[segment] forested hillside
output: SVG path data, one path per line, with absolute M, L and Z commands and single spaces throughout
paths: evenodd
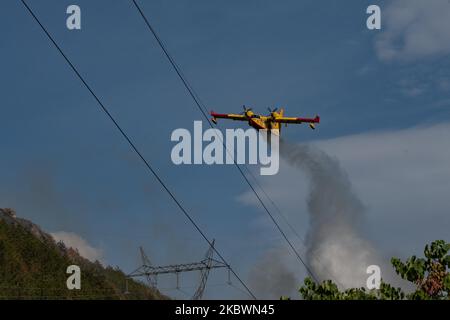
M 98 262 L 93 263 L 79 255 L 77 251 L 71 248 L 67 248 L 62 242 L 55 242 L 51 236 L 43 231 L 36 225 L 24 219 L 17 218 L 13 210 L 9 209 L 0 209 L 0 299 L 163 299 L 167 298 L 155 290 L 139 282 L 128 280 L 128 290 L 126 290 L 126 276 L 119 268 L 105 267 Z M 81 269 L 81 290 L 67 290 L 66 281 L 69 276 L 66 272 L 68 265 L 78 265 Z

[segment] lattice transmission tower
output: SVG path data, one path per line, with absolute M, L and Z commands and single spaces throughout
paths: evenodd
M 226 268 L 228 271 L 228 283 L 231 283 L 230 278 L 230 269 L 229 265 L 215 259 L 214 258 L 214 245 L 215 241 L 213 240 L 205 255 L 204 259 L 198 262 L 161 266 L 153 266 L 150 261 L 143 248 L 139 247 L 142 263 L 142 265 L 134 271 L 128 274 L 128 278 L 145 277 L 148 283 L 152 287 L 157 288 L 157 276 L 161 274 L 175 274 L 177 281 L 177 289 L 179 289 L 179 274 L 185 272 L 200 271 L 200 283 L 191 299 L 198 300 L 202 298 L 205 289 L 209 274 L 211 269 Z

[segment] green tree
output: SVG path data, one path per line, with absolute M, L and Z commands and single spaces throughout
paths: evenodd
M 343 291 L 339 290 L 338 286 L 330 280 L 326 280 L 319 284 L 315 283 L 309 276 L 304 280 L 304 284 L 299 290 L 302 297 L 307 300 L 367 300 L 371 299 L 388 300 L 417 299 L 450 299 L 450 275 L 449 271 L 450 267 L 450 244 L 442 240 L 437 240 L 425 246 L 424 254 L 425 258 L 419 258 L 413 256 L 404 262 L 397 258 L 392 258 L 391 262 L 396 272 L 404 279 L 414 284 L 416 288 L 414 292 L 406 294 L 399 288 L 394 288 L 389 284 L 382 281 L 379 289 L 367 290 L 363 287 L 359 288 L 351 288 Z

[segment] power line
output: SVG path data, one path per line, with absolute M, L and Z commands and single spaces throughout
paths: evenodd
M 163 42 L 150 23 L 142 10 L 135 0 L 132 0 L 133 3 L 156 40 L 175 71 L 198 108 L 212 129 L 213 126 L 207 114 L 205 106 L 202 107 L 201 101 L 195 91 L 184 76 L 180 68 L 176 63 L 166 48 Z M 304 260 L 288 238 L 261 198 L 249 180 L 235 160 L 234 159 L 234 164 L 255 195 L 258 200 L 278 230 L 295 254 L 298 259 L 303 265 L 311 277 L 318 283 L 317 279 Z M 226 148 L 223 141 L 222 142 Z
M 142 154 L 136 146 L 104 105 L 81 75 L 56 42 L 31 9 L 24 0 L 21 1 L 25 7 L 39 25 L 44 32 L 75 73 L 97 102 L 103 111 L 113 123 L 130 146 L 143 162 L 147 168 L 157 180 L 182 212 L 209 245 L 212 246 L 212 243 L 186 210 L 177 199 L 170 189 L 166 185 Z M 230 266 L 230 269 L 233 274 L 254 299 L 256 299 L 256 297 L 244 282 Z M 214 246 L 214 252 L 220 257 L 225 264 L 229 265 L 227 262 Z

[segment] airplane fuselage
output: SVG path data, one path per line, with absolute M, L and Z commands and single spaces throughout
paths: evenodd
M 252 127 L 258 130 L 262 129 L 269 130 L 278 130 L 281 128 L 280 123 L 276 122 L 274 122 L 272 117 L 264 116 L 255 116 L 250 118 L 248 124 Z

